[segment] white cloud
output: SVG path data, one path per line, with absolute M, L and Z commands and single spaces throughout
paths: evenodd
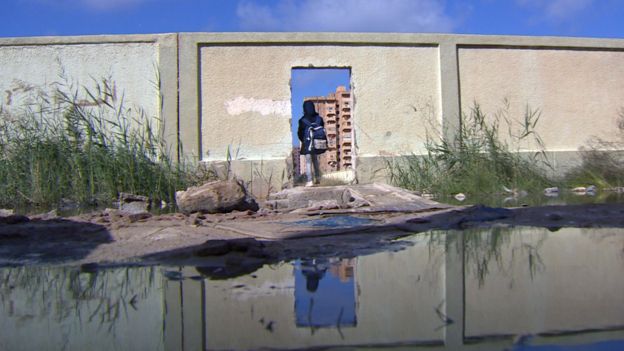
M 309 31 L 342 32 L 346 31 L 355 32 L 451 32 L 457 24 L 445 12 L 444 1 L 434 0 L 304 0 L 297 1 L 289 0 L 278 0 L 274 6 L 265 5 L 258 1 L 252 0 L 241 0 L 237 7 L 237 14 L 241 29 L 252 31 Z
M 578 15 L 582 14 L 583 11 L 592 5 L 593 0 L 516 0 L 518 4 L 527 7 L 532 8 L 541 12 L 541 17 L 547 20 L 558 22 L 562 22 L 572 20 Z

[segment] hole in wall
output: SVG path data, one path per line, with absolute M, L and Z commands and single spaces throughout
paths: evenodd
M 311 67 L 304 68 L 293 68 L 291 72 L 291 97 L 292 115 L 291 124 L 293 152 L 293 178 L 296 184 L 305 181 L 305 157 L 300 155 L 300 141 L 297 134 L 300 119 L 303 115 L 303 103 L 307 100 L 313 101 L 317 112 L 322 118 L 324 122 L 328 140 L 328 150 L 319 156 L 319 166 L 325 182 L 330 184 L 332 180 L 337 183 L 352 181 L 355 177 L 354 170 L 354 130 L 352 113 L 353 97 L 350 80 L 351 68 Z

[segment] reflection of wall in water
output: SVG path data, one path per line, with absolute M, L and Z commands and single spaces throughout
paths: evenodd
M 183 326 L 183 337 L 166 334 L 166 340 L 176 340 L 172 345 L 202 345 L 211 349 L 287 348 L 332 345 L 376 344 L 411 342 L 446 343 L 446 349 L 487 349 L 498 350 L 510 347 L 512 338 L 465 343 L 464 338 L 497 335 L 513 335 L 526 332 L 573 331 L 580 328 L 601 329 L 624 325 L 624 283 L 620 273 L 624 267 L 624 239 L 614 231 L 607 229 L 587 230 L 566 228 L 552 234 L 546 230 L 499 228 L 461 234 L 456 232 L 431 234 L 432 242 L 428 241 L 429 233 L 410 237 L 415 246 L 399 252 L 385 252 L 357 258 L 355 264 L 355 293 L 357 325 L 338 328 L 296 328 L 293 265 L 285 263 L 261 268 L 254 275 L 219 281 L 199 281 L 187 280 L 167 283 L 167 311 L 174 311 L 182 300 L 184 313 L 178 308 L 175 318 L 167 317 L 167 330 L 173 332 Z M 487 254 L 490 258 L 487 274 L 477 274 L 475 257 L 484 258 Z M 581 343 L 592 343 L 594 333 L 561 337 L 565 341 L 573 339 Z M 493 246 L 488 235 L 499 229 L 503 239 Z M 454 321 L 445 327 L 442 320 L 446 315 Z M 448 238 L 450 248 L 446 253 L 443 244 Z M 456 244 L 466 249 L 465 254 L 455 248 Z M 466 260 L 463 272 L 460 261 L 463 256 Z M 184 276 L 197 274 L 189 271 Z
M 480 287 L 474 263 L 468 258 L 466 264 L 465 305 L 466 311 L 466 337 L 474 336 L 596 329 L 624 326 L 624 278 L 622 274 L 624 267 L 623 242 L 620 229 L 585 229 L 565 228 L 553 233 L 543 229 L 523 229 L 522 235 L 509 236 L 509 242 L 500 246 L 498 263 L 492 258 Z M 486 236 L 488 232 L 469 234 Z
M 246 276 L 227 281 L 205 281 L 206 347 L 212 349 L 247 349 L 259 346 L 281 348 L 329 345 L 341 345 L 375 343 L 393 343 L 403 341 L 426 341 L 443 342 L 444 331 L 435 310 L 443 300 L 443 247 L 429 247 L 427 242 L 419 242 L 405 252 L 399 253 L 386 252 L 357 258 L 355 265 L 355 282 L 357 326 L 338 328 L 297 327 L 295 309 L 295 278 L 292 264 L 284 264 L 263 268 L 254 273 L 257 278 Z
M 161 277 L 158 268 L 129 268 L 99 271 L 95 273 L 81 273 L 75 268 L 17 267 L 19 268 L 0 268 L 0 350 L 163 350 L 163 328 L 162 319 L 164 314 Z

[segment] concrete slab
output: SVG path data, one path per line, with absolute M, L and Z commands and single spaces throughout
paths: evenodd
M 290 239 L 315 236 L 337 235 L 357 232 L 385 230 L 392 228 L 420 214 L 449 210 L 454 207 L 423 198 L 409 191 L 384 184 L 373 184 L 307 188 L 303 187 L 288 189 L 272 195 L 267 202 L 267 206 L 275 206 L 278 211 L 292 214 L 276 220 L 256 221 L 235 221 L 217 224 L 216 228 L 254 237 L 273 240 Z
M 397 212 L 411 212 L 435 209 L 449 208 L 450 206 L 421 197 L 410 191 L 381 183 L 374 183 L 370 184 L 319 187 L 298 187 L 284 190 L 270 196 L 265 205 L 276 210 L 288 212 L 307 214 L 348 213 L 374 213 Z

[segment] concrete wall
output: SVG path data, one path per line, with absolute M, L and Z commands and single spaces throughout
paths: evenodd
M 356 169 L 360 182 L 385 179 L 384 158 L 422 152 L 427 131 L 453 139 L 459 129 L 461 113 L 469 113 L 475 100 L 490 117 L 508 105 L 507 118 L 521 123 L 527 105 L 542 114 L 537 128 L 554 162 L 562 171 L 578 160 L 577 150 L 593 137 L 614 138 L 614 127 L 624 90 L 621 82 L 624 41 L 594 39 L 399 34 L 300 34 L 223 33 L 219 34 L 186 34 L 180 37 L 181 67 L 198 67 L 181 73 L 180 89 L 185 100 L 181 105 L 180 135 L 186 151 L 207 161 L 225 161 L 228 148 L 234 171 L 249 179 L 258 174 L 278 175 L 287 170 L 290 128 L 290 108 L 289 81 L 291 68 L 314 67 L 332 67 L 349 68 L 352 74 L 351 86 L 355 101 L 353 109 L 356 145 Z M 537 147 L 533 142 L 513 146 L 522 151 L 533 151 Z M 501 137 L 505 138 L 507 130 L 503 128 Z M 262 170 L 257 166 L 262 159 Z
M 509 119 L 521 121 L 527 106 L 541 112 L 538 130 L 556 165 L 563 169 L 577 158 L 576 151 L 592 137 L 614 138 L 615 121 L 624 103 L 624 40 L 611 39 L 414 34 L 286 33 L 182 33 L 157 35 L 32 38 L 0 39 L 0 88 L 4 91 L 3 104 L 7 103 L 6 90 L 11 91 L 19 80 L 43 85 L 53 81 L 61 66 L 75 79 L 87 83 L 91 76 L 109 75 L 125 90 L 129 103 L 140 105 L 165 121 L 166 133 L 172 150 L 182 147 L 182 156 L 214 163 L 230 161 L 229 167 L 242 178 L 254 181 L 258 191 L 281 187 L 288 177 L 291 142 L 290 120 L 300 116 L 291 116 L 290 78 L 292 68 L 319 67 L 350 68 L 352 75 L 351 87 L 354 98 L 355 162 L 358 181 L 366 182 L 385 178 L 383 160 L 388 157 L 421 153 L 427 131 L 452 140 L 458 131 L 461 113 L 469 113 L 475 100 L 490 117 L 505 110 Z M 160 72 L 161 91 L 153 90 L 154 70 Z M 537 145 L 525 143 L 517 146 L 520 151 L 533 151 Z M 158 111 L 161 97 L 164 109 Z
M 86 90 L 97 96 L 97 85 L 103 86 L 103 79 L 114 85 L 113 89 L 117 98 L 117 105 L 133 111 L 130 115 L 143 111 L 147 119 L 155 123 L 165 120 L 163 133 L 168 143 L 175 152 L 177 145 L 177 35 L 173 34 L 157 35 L 65 37 L 45 37 L 0 39 L 0 106 L 5 112 L 18 113 L 31 103 L 40 104 L 38 97 L 46 96 L 53 102 L 54 89 L 58 89 L 69 94 L 76 94 L 76 101 L 92 102 Z
M 366 157 L 388 154 L 419 152 L 423 151 L 423 138 L 413 138 L 414 134 L 424 136 L 424 124 L 418 123 L 412 106 L 423 106 L 430 102 L 439 112 L 439 100 L 438 53 L 435 47 L 381 47 L 321 45 L 297 46 L 292 45 L 270 46 L 250 46 L 231 47 L 209 46 L 200 48 L 201 70 L 200 80 L 201 94 L 201 144 L 203 160 L 223 160 L 226 147 L 240 145 L 239 158 L 283 159 L 291 154 L 292 147 L 290 127 L 291 111 L 290 87 L 291 69 L 295 67 L 347 67 L 351 69 L 352 85 L 356 100 L 353 111 L 357 128 L 358 155 Z

